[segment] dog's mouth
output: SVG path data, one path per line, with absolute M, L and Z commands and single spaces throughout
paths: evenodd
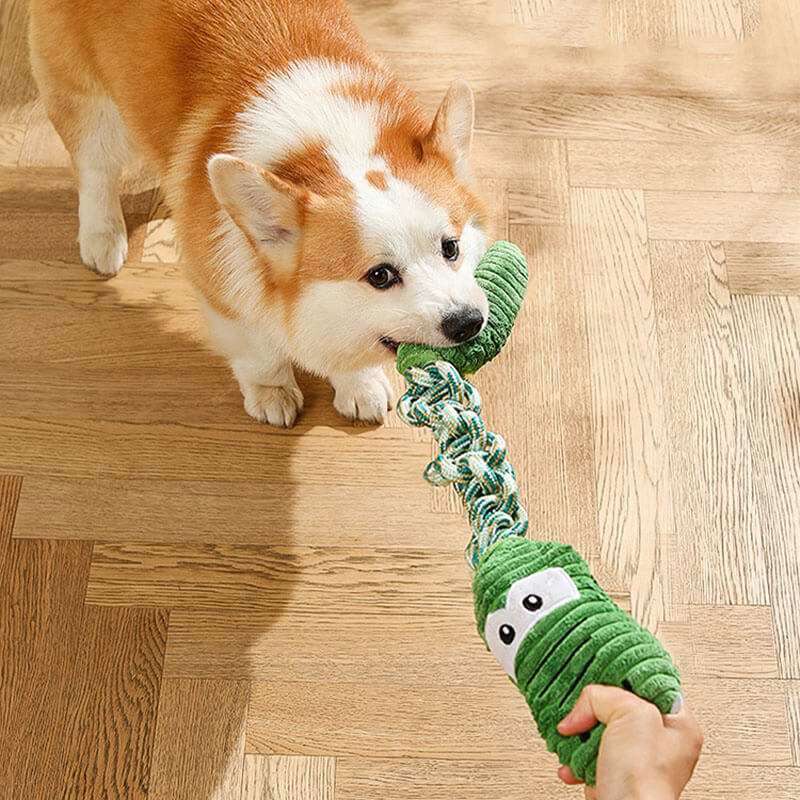
M 399 347 L 399 342 L 387 336 L 380 337 L 380 342 L 394 355 L 396 355 Z

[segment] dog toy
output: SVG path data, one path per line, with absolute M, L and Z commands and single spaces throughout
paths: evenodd
M 601 723 L 585 734 L 564 737 L 556 731 L 558 723 L 571 709 L 585 685 L 599 683 L 620 686 L 654 703 L 664 714 L 678 709 L 682 700 L 679 672 L 658 639 L 619 608 L 595 581 L 585 560 L 569 545 L 527 539 L 528 517 L 520 503 L 514 470 L 508 460 L 503 437 L 486 429 L 481 416 L 481 398 L 476 388 L 464 378 L 497 355 L 507 339 L 522 302 L 528 275 L 526 260 L 515 245 L 499 241 L 490 247 L 476 270 L 476 279 L 489 298 L 489 318 L 482 333 L 459 347 L 435 349 L 414 345 L 400 345 L 396 362 L 408 386 L 398 405 L 398 414 L 412 426 L 429 426 L 441 452 L 427 467 L 423 476 L 437 487 L 452 484 L 464 503 L 472 534 L 465 556 L 475 572 L 473 583 L 474 607 L 479 635 L 525 698 L 548 749 L 590 786 L 595 784 L 597 756 L 604 727 Z

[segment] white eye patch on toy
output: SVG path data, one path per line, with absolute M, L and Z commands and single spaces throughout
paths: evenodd
M 546 569 L 518 580 L 510 588 L 507 594 L 505 606 L 487 615 L 485 630 L 486 641 L 490 650 L 511 678 L 515 680 L 515 659 L 521 642 L 536 623 L 557 608 L 580 596 L 577 586 L 563 568 L 556 567 Z

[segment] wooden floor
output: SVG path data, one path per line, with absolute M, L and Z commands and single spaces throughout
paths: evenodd
M 2 0 L 0 38 L 0 657 L 0 796 L 5 800 L 136 798 L 152 800 L 513 800 L 577 798 L 578 791 L 561 786 L 524 704 L 474 634 L 468 572 L 461 554 L 468 532 L 447 493 L 434 493 L 420 477 L 431 443 L 393 418 L 384 429 L 351 428 L 333 412 L 329 387 L 306 377 L 307 410 L 291 432 L 260 427 L 247 417 L 226 366 L 205 350 L 197 305 L 181 274 L 171 229 L 153 183 L 140 175 L 128 183 L 124 205 L 131 234 L 131 260 L 119 277 L 104 282 L 79 265 L 75 190 L 64 151 L 44 115 L 27 67 L 24 0 Z M 685 800 L 797 800 L 800 768 L 800 55 L 800 7 L 795 0 L 492 0 L 358 2 L 354 10 L 368 38 L 432 109 L 452 76 L 469 77 L 477 92 L 476 166 L 501 235 L 515 240 L 529 255 L 533 278 L 521 319 L 507 351 L 478 378 L 490 424 L 506 436 L 536 535 L 569 542 L 589 557 L 601 581 L 672 649 L 705 732 L 706 748 Z

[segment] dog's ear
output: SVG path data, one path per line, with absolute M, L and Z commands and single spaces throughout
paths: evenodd
M 456 79 L 450 86 L 437 112 L 430 130 L 423 142 L 423 150 L 432 149 L 440 152 L 452 161 L 457 178 L 466 179 L 470 176 L 469 159 L 474 123 L 474 102 L 472 89 L 464 79 Z
M 211 186 L 218 201 L 248 238 L 255 248 L 274 255 L 291 252 L 300 238 L 302 208 L 308 201 L 308 192 L 279 178 L 269 171 L 241 159 L 225 154 L 216 154 L 209 159 L 207 167 Z

